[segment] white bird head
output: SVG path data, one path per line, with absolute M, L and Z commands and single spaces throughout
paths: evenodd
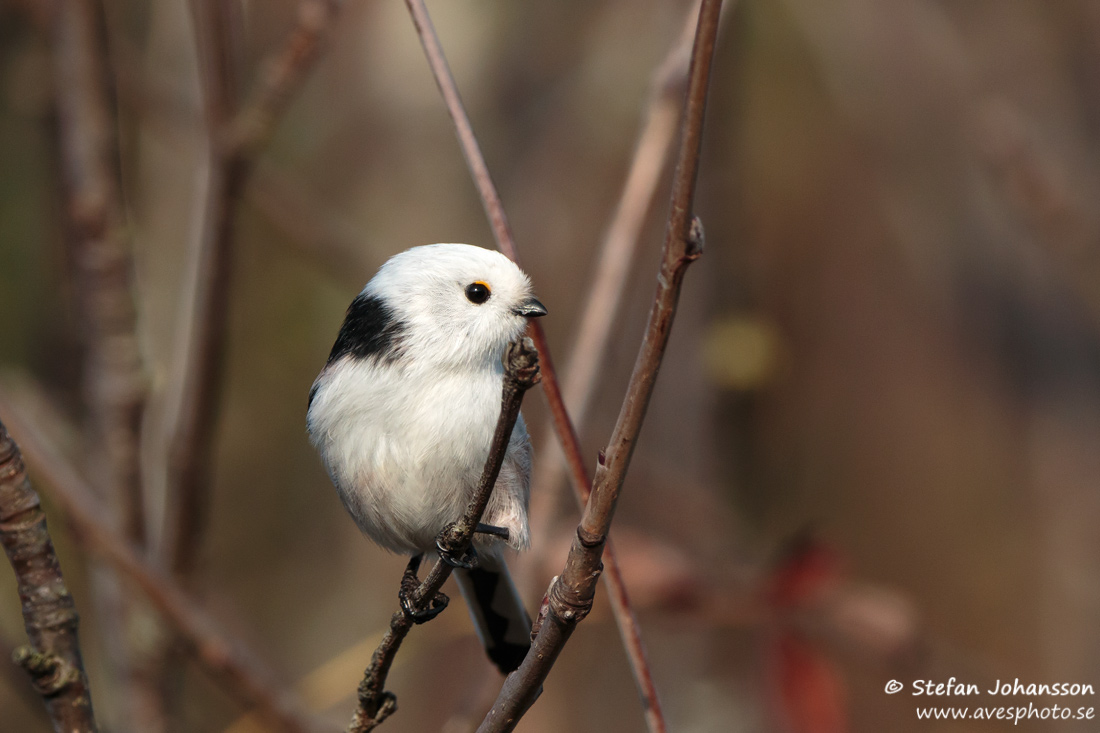
M 413 362 L 457 367 L 498 366 L 505 346 L 522 335 L 528 319 L 546 314 L 546 309 L 533 295 L 529 279 L 511 260 L 497 252 L 465 244 L 435 244 L 411 248 L 388 259 L 352 304 L 329 361 L 347 354 Z

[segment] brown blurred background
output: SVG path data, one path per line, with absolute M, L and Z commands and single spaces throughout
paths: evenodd
M 1089 0 L 786 0 L 731 3 L 715 63 L 696 209 L 707 230 L 707 253 L 689 272 L 678 321 L 618 514 L 616 535 L 671 729 L 678 732 L 1008 730 L 1011 723 L 918 723 L 913 696 L 883 694 L 887 680 L 1072 682 L 1100 685 L 1100 43 L 1100 4 Z M 261 652 L 286 681 L 307 684 L 306 701 L 342 725 L 374 637 L 388 622 L 403 561 L 370 545 L 345 514 L 304 434 L 306 398 L 350 300 L 386 257 L 411 246 L 446 240 L 493 246 L 483 213 L 402 2 L 350 0 L 341 11 L 327 48 L 267 145 L 236 216 L 228 352 L 218 415 L 210 524 L 200 555 L 197 593 L 225 625 Z M 534 3 L 496 1 L 431 3 L 436 25 L 508 212 L 524 265 L 551 314 L 544 321 L 560 367 L 566 364 L 600 242 L 623 184 L 654 69 L 678 36 L 688 4 L 670 0 Z M 0 1 L 0 366 L 6 391 L 37 383 L 74 425 L 80 418 L 78 320 L 64 241 L 50 39 L 38 4 Z M 104 2 L 117 91 L 125 210 L 136 251 L 140 335 L 154 390 L 146 430 L 161 420 L 158 399 L 170 372 L 181 277 L 201 190 L 204 137 L 191 18 L 185 3 Z M 402 704 L 384 731 L 469 730 L 495 678 L 460 606 L 414 631 L 388 683 Z M 602 590 L 592 617 L 581 625 L 520 731 L 644 731 L 641 709 Z M 652 206 L 582 438 L 591 458 L 612 427 L 652 296 L 668 184 Z M 128 729 L 88 593 L 87 558 L 55 514 L 50 522 L 78 607 L 97 712 L 108 730 Z M 174 727 L 184 731 L 247 731 L 239 704 L 188 663 Z M 243 2 L 238 64 L 245 87 L 294 22 L 296 2 Z M 575 509 L 563 486 L 543 484 L 547 548 L 538 563 L 521 563 L 532 609 L 563 558 Z M 18 733 L 49 729 L 15 667 L 0 674 L 0 731 Z M 8 649 L 25 641 L 13 578 L 0 571 L 0 638 Z M 809 557 L 813 590 L 788 603 L 776 561 Z M 524 409 L 541 459 L 552 460 L 543 395 L 531 392 Z M 982 698 L 960 703 L 1094 706 L 1097 698 Z M 1031 721 L 1018 730 L 1096 731 L 1096 723 Z

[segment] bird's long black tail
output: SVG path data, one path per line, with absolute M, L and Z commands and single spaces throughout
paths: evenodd
M 469 609 L 475 627 L 489 657 L 503 674 L 508 674 L 519 666 L 530 647 L 530 634 L 532 623 L 503 560 L 483 551 L 479 555 L 479 566 L 470 570 L 456 569 L 454 576 Z

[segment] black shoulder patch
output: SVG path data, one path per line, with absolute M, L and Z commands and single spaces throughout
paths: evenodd
M 393 312 L 377 297 L 360 295 L 351 303 L 327 363 L 331 363 L 342 356 L 349 355 L 358 358 L 372 357 L 391 362 L 400 355 L 400 341 L 406 326 L 394 316 Z

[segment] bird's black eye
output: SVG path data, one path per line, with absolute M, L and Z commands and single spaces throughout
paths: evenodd
M 490 298 L 491 291 L 488 285 L 481 281 L 476 281 L 466 286 L 465 291 L 466 296 L 473 304 L 483 304 Z

